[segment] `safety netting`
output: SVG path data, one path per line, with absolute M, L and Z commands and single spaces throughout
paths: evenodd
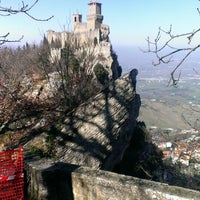
M 0 152 L 0 200 L 23 200 L 24 198 L 24 177 L 23 170 L 24 166 L 23 161 L 23 147 L 21 147 L 17 149 Z

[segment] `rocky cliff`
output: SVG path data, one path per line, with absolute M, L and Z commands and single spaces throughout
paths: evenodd
M 136 120 L 138 116 L 141 102 L 140 101 L 140 96 L 134 91 L 135 83 L 129 74 L 127 74 L 112 83 L 94 97 L 90 99 L 54 123 L 54 128 L 47 127 L 44 129 L 48 117 L 43 117 L 38 124 L 21 139 L 21 142 L 24 143 L 25 153 L 27 188 L 28 196 L 34 199 L 48 199 L 50 194 L 57 195 L 61 188 L 56 190 L 49 186 L 50 183 L 48 179 L 55 176 L 54 170 L 51 172 L 47 169 L 51 173 L 46 176 L 46 172 L 41 168 L 48 168 L 49 164 L 47 163 L 53 163 L 57 166 L 60 166 L 60 163 L 67 163 L 74 164 L 67 170 L 71 171 L 73 167 L 80 166 L 85 166 L 96 169 L 112 170 L 115 165 L 121 161 L 124 153 L 128 146 L 133 135 L 133 130 L 136 125 Z M 70 175 L 67 175 L 67 183 L 64 179 L 62 186 L 67 188 L 65 190 L 71 193 L 70 179 Z M 45 155 L 44 152 L 51 152 L 51 160 L 47 160 L 46 158 L 40 158 Z M 36 169 L 35 162 L 39 162 L 38 169 Z M 64 193 L 62 197 L 67 197 Z M 40 167 L 42 171 L 38 170 Z
M 121 160 L 123 153 L 127 147 L 132 136 L 134 126 L 139 113 L 140 101 L 139 95 L 135 93 L 132 81 L 128 73 L 126 75 L 112 83 L 106 88 L 83 104 L 57 121 L 54 125 L 54 128 L 44 130 L 28 141 L 28 135 L 26 135 L 22 141 L 26 141 L 25 149 L 30 158 L 34 151 L 39 150 L 44 152 L 51 151 L 51 154 L 54 159 L 59 162 L 63 162 L 95 168 L 107 169 L 112 169 L 115 164 Z M 47 119 L 45 116 L 40 122 L 39 127 L 43 125 Z

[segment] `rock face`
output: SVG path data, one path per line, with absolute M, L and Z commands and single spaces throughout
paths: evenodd
M 71 179 L 71 172 L 80 166 L 85 166 L 94 169 L 112 170 L 115 165 L 122 159 L 124 153 L 130 142 L 139 112 L 140 104 L 140 97 L 134 90 L 133 82 L 128 73 L 121 78 L 112 83 L 101 92 L 80 106 L 72 112 L 66 115 L 63 120 L 59 122 L 60 131 L 55 137 L 53 143 L 55 154 L 53 161 L 45 159 L 26 157 L 25 161 L 26 165 L 26 178 L 28 195 L 27 199 L 65 199 L 63 198 L 73 199 Z M 38 134 L 24 146 L 26 154 L 33 149 L 35 145 L 46 146 L 47 137 L 47 133 L 44 131 Z M 38 124 L 39 128 L 42 124 Z
M 89 57 L 92 56 L 93 56 L 94 59 L 91 61 L 89 63 L 87 71 L 88 74 L 93 74 L 95 75 L 94 71 L 94 67 L 98 64 L 101 64 L 108 73 L 109 77 L 109 80 L 115 80 L 121 76 L 121 72 L 122 70 L 120 65 L 119 64 L 117 56 L 114 51 L 113 51 L 111 42 L 101 41 L 100 43 L 94 46 L 92 46 L 81 48 L 76 52 L 77 56 L 80 56 L 85 51 L 87 52 L 88 58 L 86 58 L 86 60 L 90 60 Z
M 26 98 L 34 100 L 35 99 L 39 98 L 44 101 L 45 100 L 47 100 L 57 95 L 58 90 L 61 88 L 62 82 L 60 79 L 60 76 L 58 72 L 53 72 L 48 74 L 48 79 L 43 79 L 43 81 L 40 77 L 40 80 L 37 82 L 39 83 L 34 83 L 33 79 L 34 80 L 37 81 L 37 78 L 38 77 L 33 77 L 31 78 L 25 77 L 22 82 L 21 84 L 22 88 L 21 92 Z M 39 76 L 38 78 L 39 79 Z
M 136 123 L 136 119 L 138 116 L 140 104 L 140 99 L 139 95 L 135 93 L 129 73 L 111 84 L 96 96 L 80 106 L 72 112 L 66 115 L 64 119 L 59 122 L 60 131 L 58 135 L 55 136 L 54 142 L 54 153 L 56 161 L 61 162 L 65 162 L 77 165 L 86 166 L 98 169 L 102 169 L 111 170 L 115 164 L 121 160 L 123 153 L 127 147 L 132 136 L 133 129 Z M 45 146 L 46 136 L 44 132 L 25 145 L 26 150 L 30 150 L 35 144 L 39 142 L 41 146 Z
M 136 95 L 132 89 L 132 83 L 128 76 L 126 76 L 114 82 L 111 86 L 100 93 L 93 99 L 79 107 L 65 119 L 62 131 L 63 134 L 68 135 L 69 140 L 65 141 L 65 145 L 58 148 L 57 154 L 62 162 L 70 162 L 71 164 L 84 165 L 96 168 L 109 169 L 119 160 L 131 137 L 131 135 L 136 119 L 138 116 L 138 112 L 140 105 L 140 100 L 138 95 Z

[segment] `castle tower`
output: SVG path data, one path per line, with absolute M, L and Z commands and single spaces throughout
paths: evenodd
M 73 31 L 76 31 L 76 28 L 80 25 L 78 24 L 82 23 L 82 15 L 80 14 L 73 14 L 73 28 L 72 26 Z
M 103 15 L 101 15 L 101 3 L 96 2 L 93 1 L 88 4 L 89 7 L 88 8 L 87 22 L 87 26 L 88 30 L 92 30 L 99 29 L 102 23 L 103 19 Z

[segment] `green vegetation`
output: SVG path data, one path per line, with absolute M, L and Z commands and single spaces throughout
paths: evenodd
M 35 156 L 39 156 L 40 158 L 44 157 L 44 153 L 43 150 L 40 149 L 40 148 L 33 146 L 30 148 L 31 155 L 32 154 Z
M 141 95 L 142 99 L 142 105 L 140 111 L 140 120 L 144 120 L 147 126 L 156 126 L 159 128 L 187 129 L 194 128 L 198 128 L 199 126 L 196 121 L 199 117 L 199 112 L 194 112 L 199 110 L 198 107 L 200 95 L 198 90 L 198 79 L 188 79 L 184 82 L 180 82 L 177 88 L 171 87 L 167 87 L 167 80 L 159 81 L 161 80 L 139 80 L 137 86 L 137 92 Z
M 108 80 L 108 76 L 109 74 L 107 70 L 106 72 L 106 70 L 102 65 L 98 63 L 99 64 L 96 64 L 94 68 L 94 72 L 99 82 L 103 85 L 107 84 L 109 79 Z
M 41 158 L 45 157 L 46 158 L 54 158 L 55 145 L 54 145 L 56 141 L 57 136 L 61 135 L 61 125 L 58 123 L 54 123 L 50 128 L 45 134 L 45 140 L 42 145 L 42 141 L 41 144 L 36 143 L 35 145 L 31 146 L 32 147 L 28 150 L 30 151 L 32 155 L 41 157 Z

